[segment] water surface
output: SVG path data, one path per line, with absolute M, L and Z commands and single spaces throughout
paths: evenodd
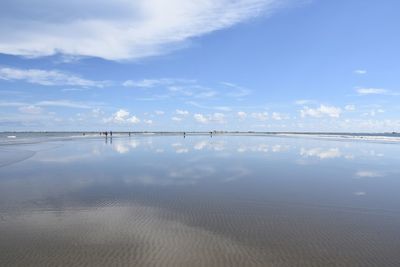
M 400 266 L 400 198 L 398 192 L 400 185 L 400 144 L 265 136 L 175 136 L 135 135 L 130 137 L 122 136 L 107 139 L 95 137 L 25 143 L 0 146 L 0 266 L 302 266 Z

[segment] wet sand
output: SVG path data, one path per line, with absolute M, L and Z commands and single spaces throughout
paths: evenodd
M 78 140 L 0 148 L 1 157 L 12 150 L 16 160 L 0 167 L 0 266 L 400 266 L 400 229 L 400 202 L 397 192 L 400 169 L 398 165 L 400 146 L 389 144 L 374 144 L 281 138 L 203 137 L 136 137 L 132 138 L 115 138 L 111 144 L 102 139 Z M 28 151 L 34 154 L 24 158 L 20 155 Z

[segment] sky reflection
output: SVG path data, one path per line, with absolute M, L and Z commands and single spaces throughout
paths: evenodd
M 346 227 L 360 227 L 362 223 L 360 230 L 386 226 L 373 238 L 394 238 L 397 233 L 392 231 L 390 225 L 400 220 L 400 201 L 397 189 L 400 185 L 399 174 L 399 146 L 389 144 L 359 143 L 268 137 L 199 136 L 181 137 L 136 136 L 132 137 L 116 137 L 106 142 L 100 138 L 25 145 L 15 145 L 0 149 L 0 159 L 15 158 L 21 159 L 0 167 L 0 234 L 11 233 L 16 237 L 26 240 L 27 249 L 33 251 L 37 242 L 45 247 L 43 236 L 52 235 L 52 240 L 65 244 L 70 239 L 83 246 L 89 243 L 93 245 L 103 242 L 120 242 L 120 249 L 127 247 L 131 249 L 161 249 L 164 243 L 171 243 L 170 231 L 182 233 L 181 240 L 175 240 L 176 246 L 190 254 L 198 246 L 204 247 L 199 253 L 210 253 L 209 241 L 216 242 L 215 252 L 218 246 L 222 246 L 218 253 L 228 254 L 227 244 L 234 246 L 238 257 L 244 258 L 248 255 L 265 260 L 266 255 L 254 249 L 254 245 L 271 252 L 270 244 L 277 243 L 282 244 L 282 250 L 299 254 L 299 241 L 305 239 L 321 243 L 329 252 L 334 244 L 322 238 L 327 234 L 331 241 L 341 236 L 353 236 L 348 248 L 358 242 L 361 248 L 365 239 L 354 236 L 354 231 L 348 232 Z M 337 222 L 347 226 L 340 229 L 337 224 L 331 224 L 333 213 Z M 132 247 L 131 239 L 139 239 L 143 242 Z M 143 256 L 147 260 L 155 255 L 150 253 Z M 288 223 L 295 222 L 296 226 L 288 228 Z M 271 257 L 283 258 L 272 252 Z M 68 229 L 63 233 L 55 233 L 61 229 Z M 30 151 L 30 157 L 21 157 Z M 197 258 L 198 254 L 192 254 L 191 259 Z M 288 239 L 281 240 L 284 235 L 289 235 Z M 20 229 L 32 229 L 32 233 Z M 194 239 L 201 243 L 190 243 Z M 131 232 L 132 226 L 138 232 Z

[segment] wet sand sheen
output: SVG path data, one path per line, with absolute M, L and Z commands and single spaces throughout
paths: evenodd
M 164 141 L 156 140 L 152 151 L 148 151 L 149 146 L 131 152 L 115 153 L 103 151 L 98 158 L 90 157 L 86 163 L 81 157 L 71 161 L 71 155 L 76 154 L 76 143 L 67 143 L 56 151 L 42 151 L 29 160 L 1 168 L 2 178 L 0 185 L 3 200 L 0 206 L 0 261 L 2 266 L 295 266 L 397 266 L 400 262 L 398 251 L 400 243 L 400 207 L 388 205 L 387 209 L 361 201 L 354 195 L 344 200 L 339 199 L 341 192 L 337 187 L 318 188 L 318 181 L 313 179 L 315 187 L 298 188 L 300 179 L 304 184 L 309 178 L 289 178 L 287 170 L 267 168 L 260 154 L 229 154 L 224 150 L 209 152 L 201 155 L 197 152 L 187 153 L 183 157 L 171 154 L 157 156 Z M 248 169 L 241 177 L 233 176 L 226 162 L 233 162 L 236 168 Z M 93 141 L 81 149 L 86 152 L 109 145 Z M 334 191 L 334 204 L 326 195 L 320 200 L 317 190 L 324 192 Z M 62 161 L 60 157 L 53 161 L 47 161 L 54 153 L 62 153 L 69 161 Z M 154 158 L 159 164 L 150 171 L 148 167 L 148 158 Z M 33 193 L 24 192 L 22 183 L 30 182 Z M 327 166 L 311 172 L 319 177 Z M 188 144 L 176 145 L 177 140 L 172 139 L 173 147 L 189 147 Z M 15 190 L 15 199 L 5 193 L 11 189 Z M 97 177 L 96 165 L 106 175 Z M 286 156 L 278 161 L 288 161 L 292 152 L 287 152 Z M 173 161 L 169 162 L 161 169 L 162 163 L 173 157 L 178 157 Z M 111 178 L 106 170 L 114 165 Z M 120 140 L 121 144 L 131 144 L 130 140 Z M 238 140 L 227 140 L 230 147 Z M 323 184 L 329 183 L 329 177 L 324 177 Z M 304 165 L 299 165 L 304 172 L 309 171 Z M 52 173 L 45 177 L 43 169 Z M 178 174 L 177 169 L 183 170 L 182 177 Z M 113 146 L 119 149 L 118 142 L 114 142 Z M 18 195 L 18 189 L 25 194 Z M 188 179 L 191 183 L 182 183 Z
M 329 265 L 372 266 L 383 263 L 387 266 L 394 265 L 398 262 L 397 244 L 399 239 L 388 236 L 382 236 L 382 232 L 396 232 L 400 221 L 398 217 L 388 221 L 385 225 L 379 225 L 379 219 L 367 215 L 361 217 L 356 221 L 350 216 L 337 212 L 332 214 L 328 211 L 323 215 L 304 210 L 297 211 L 278 207 L 260 211 L 248 208 L 234 212 L 230 210 L 205 212 L 200 209 L 187 214 L 141 206 L 116 206 L 111 204 L 87 210 L 65 210 L 62 215 L 55 211 L 33 212 L 27 215 L 4 219 L 1 228 L 3 242 L 1 244 L 1 262 L 7 266 L 53 266 L 57 265 L 94 266 L 126 265 L 139 266 L 290 266 L 298 264 L 313 266 Z M 393 244 L 379 240 L 393 238 Z

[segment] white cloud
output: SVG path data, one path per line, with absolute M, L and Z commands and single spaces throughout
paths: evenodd
M 374 117 L 375 116 L 379 113 L 383 113 L 386 112 L 382 109 L 373 109 L 368 112 L 363 113 L 362 115 L 365 116 L 370 116 Z
M 251 90 L 248 89 L 230 82 L 221 82 L 221 84 L 232 89 L 226 95 L 231 97 L 240 98 L 247 96 L 251 93 Z
M 346 111 L 355 111 L 356 108 L 355 105 L 346 105 L 345 108 Z
M 366 195 L 366 192 L 362 191 L 359 191 L 352 193 L 356 196 L 362 196 Z
M 383 174 L 378 172 L 372 171 L 358 171 L 356 174 L 357 177 L 364 178 L 369 178 L 382 177 L 383 175 Z
M 211 118 L 212 121 L 219 123 L 225 123 L 225 115 L 221 113 L 214 113 Z
M 177 122 L 182 121 L 182 118 L 178 117 L 173 117 L 170 119 Z
M 279 113 L 277 112 L 273 112 L 271 116 L 272 119 L 275 120 L 279 120 L 277 121 L 287 119 L 290 117 L 288 115 Z
M 268 113 L 266 112 L 255 112 L 251 114 L 252 117 L 258 120 L 262 121 L 266 121 L 268 118 Z
M 23 106 L 28 104 L 21 102 L 15 102 L 3 101 L 5 102 L 0 102 L 0 107 L 18 107 Z
M 153 121 L 151 120 L 145 120 L 147 119 L 143 120 L 143 121 L 145 124 L 149 124 L 149 125 L 153 124 Z
M 342 154 L 338 148 L 333 148 L 325 150 L 321 148 L 317 148 L 307 149 L 301 148 L 300 155 L 304 157 L 317 157 L 321 159 L 324 159 L 337 158 L 342 156 Z
M 339 118 L 341 113 L 342 112 L 340 108 L 332 106 L 322 105 L 319 106 L 321 107 L 313 109 L 308 107 L 304 107 L 301 111 L 300 109 L 301 118 L 302 116 L 303 118 L 308 116 L 312 117 L 319 118 L 326 116 L 335 118 Z
M 160 110 L 157 110 L 154 112 L 155 114 L 160 116 L 165 114 L 165 112 Z
M 295 103 L 297 105 L 302 105 L 309 104 L 315 101 L 312 100 L 302 99 L 298 100 L 296 100 Z
M 27 106 L 23 106 L 19 107 L 19 109 L 18 110 L 23 113 L 30 114 L 40 114 L 42 112 L 42 108 L 37 106 L 31 105 Z
M 199 114 L 194 114 L 194 118 L 197 122 L 205 124 L 208 123 L 212 122 L 219 123 L 225 123 L 225 115 L 221 113 L 214 113 L 212 114 L 207 115 Z
M 28 69 L 22 69 L 6 67 L 0 67 L 0 79 L 12 81 L 17 80 L 25 81 L 30 83 L 43 85 L 48 86 L 69 86 L 92 87 L 102 87 L 109 83 L 105 81 L 97 81 L 85 79 L 75 75 L 55 70 Z M 1 48 L 1 41 L 0 46 Z
M 167 85 L 173 84 L 179 82 L 185 82 L 184 80 L 172 79 L 144 79 L 142 80 L 136 80 L 138 81 L 132 80 L 127 80 L 122 83 L 123 86 L 128 87 L 151 88 L 158 86 Z
M 114 113 L 112 117 L 104 119 L 104 122 L 112 122 L 121 124 L 124 123 L 129 123 L 136 124 L 140 122 L 140 119 L 133 115 L 132 117 L 130 114 L 127 110 L 121 109 Z
M 183 110 L 177 109 L 176 112 L 177 115 L 185 116 L 189 115 L 189 112 L 187 110 Z
M 365 70 L 360 70 L 362 69 L 358 70 L 355 70 L 354 73 L 356 74 L 363 75 L 367 73 L 367 71 Z
M 36 1 L 34 8 L 26 5 L 24 0 L 4 0 L 0 12 L 1 21 L 0 32 L 0 53 L 33 57 L 49 55 L 58 53 L 81 56 L 93 56 L 113 60 L 137 59 L 160 54 L 181 47 L 183 43 L 191 38 L 229 27 L 262 13 L 268 14 L 285 1 L 277 0 L 205 0 L 197 1 L 175 0 L 139 0 L 135 1 L 119 0 L 110 1 L 100 0 L 95 2 L 74 0 L 66 1 L 59 1 L 56 6 L 51 0 Z
M 89 109 L 93 107 L 91 105 L 87 103 L 77 102 L 66 100 L 49 100 L 47 101 L 41 101 L 36 103 L 35 105 L 40 106 L 45 106 L 64 107 L 72 108 Z
M 209 121 L 207 117 L 202 114 L 194 114 L 194 118 L 197 122 L 204 123 L 208 123 L 208 121 Z
M 357 93 L 361 95 L 385 95 L 391 93 L 388 90 L 379 88 L 359 88 L 358 90 L 357 88 Z
M 243 120 L 247 117 L 247 113 L 242 111 L 238 111 L 240 112 L 237 112 L 237 117 L 238 115 L 239 119 Z

